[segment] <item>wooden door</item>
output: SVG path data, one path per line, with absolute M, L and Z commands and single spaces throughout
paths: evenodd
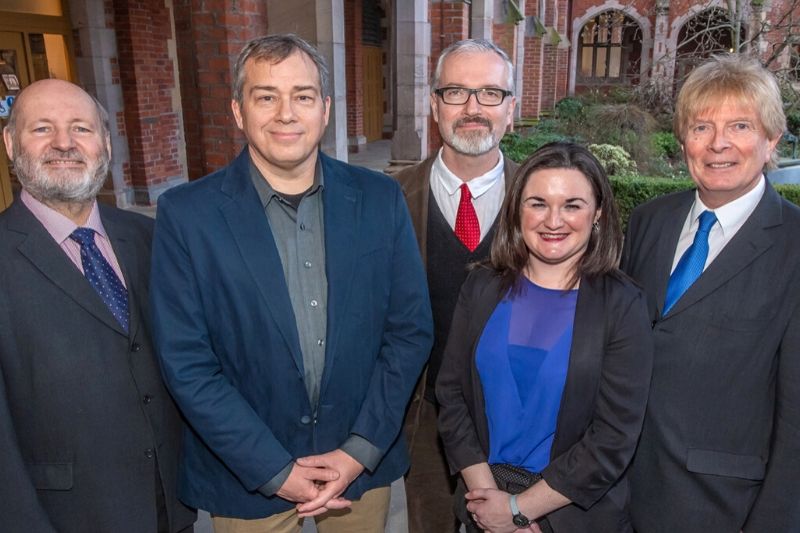
M 4 128 L 7 122 L 11 100 L 21 89 L 29 84 L 28 64 L 26 58 L 22 32 L 6 32 L 2 31 L 0 37 L 0 131 Z M 0 212 L 12 203 L 11 172 L 10 164 L 3 144 L 0 150 Z
M 365 45 L 362 49 L 363 53 L 363 112 L 364 134 L 368 142 L 381 139 L 383 130 L 383 50 L 379 47 Z

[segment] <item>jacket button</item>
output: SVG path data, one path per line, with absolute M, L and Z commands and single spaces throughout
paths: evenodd
M 145 457 L 149 458 L 153 458 L 154 456 L 154 450 L 150 448 L 147 448 L 144 453 Z
M 133 343 L 131 347 L 131 351 L 134 352 L 139 352 L 141 349 L 141 345 L 138 343 Z
M 143 398 L 143 403 L 146 404 L 150 404 L 152 400 L 153 399 L 151 395 L 144 395 Z
M 301 423 L 305 425 L 309 424 L 311 421 L 311 417 L 307 415 L 303 415 L 300 420 Z

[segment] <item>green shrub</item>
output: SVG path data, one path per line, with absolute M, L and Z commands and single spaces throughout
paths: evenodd
M 636 163 L 631 158 L 629 153 L 623 148 L 619 146 L 608 144 L 590 144 L 588 148 L 604 167 L 606 171 L 610 175 L 626 175 L 635 173 L 637 169 Z
M 655 177 L 629 176 L 612 176 L 610 180 L 620 214 L 623 229 L 627 228 L 627 222 L 632 211 L 635 207 L 659 196 L 693 188 L 695 184 L 689 179 L 667 179 Z M 800 205 L 800 185 L 776 185 L 775 189 L 782 196 L 796 205 Z
M 542 146 L 550 142 L 566 140 L 571 140 L 569 138 L 559 133 L 549 131 L 546 125 L 542 132 L 534 127 L 525 135 L 515 132 L 507 133 L 501 141 L 500 145 L 501 149 L 505 156 L 518 163 L 522 162 L 532 153 Z
M 572 97 L 567 97 L 560 100 L 555 106 L 556 116 L 559 120 L 570 122 L 581 122 L 584 116 L 584 104 L 580 99 Z
M 666 158 L 670 160 L 678 159 L 682 156 L 680 144 L 672 132 L 666 131 L 660 131 L 652 134 L 651 139 L 651 143 L 656 157 Z

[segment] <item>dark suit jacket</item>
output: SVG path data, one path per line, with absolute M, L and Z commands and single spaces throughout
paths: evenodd
M 546 516 L 556 533 L 600 532 L 618 533 L 630 530 L 628 510 L 629 488 L 624 473 L 634 452 L 644 414 L 650 379 L 653 349 L 644 295 L 620 272 L 593 279 L 582 279 L 578 295 L 569 365 L 549 464 L 542 473 L 548 485 L 574 502 Z M 462 288 L 436 389 L 440 404 L 439 427 L 452 472 L 488 460 L 489 438 L 482 387 L 475 363 L 475 350 L 486 323 L 504 295 L 498 278 L 493 271 L 481 268 L 472 272 Z
M 125 277 L 130 299 L 130 335 L 125 334 L 88 282 L 23 203 L 17 200 L 0 218 L 0 481 L 0 530 L 6 532 L 156 532 L 156 458 L 167 500 L 172 532 L 191 525 L 195 516 L 176 501 L 176 481 L 180 428 L 179 416 L 161 381 L 146 325 L 150 243 L 153 221 L 141 216 L 100 205 L 101 217 Z
M 781 198 L 768 183 L 764 196 L 745 224 L 665 317 L 660 315 L 680 230 L 694 200 L 693 190 L 659 198 L 635 210 L 630 219 L 622 265 L 647 291 L 656 347 L 652 388 L 641 441 L 632 469 L 633 513 L 636 529 L 642 533 L 675 531 L 694 532 L 795 532 L 800 531 L 800 307 L 800 209 Z
M 432 166 L 438 156 L 438 151 L 432 156 L 416 165 L 403 169 L 394 176 L 402 187 L 405 195 L 423 263 L 427 264 L 427 237 L 430 190 L 430 176 Z M 510 189 L 514 176 L 519 165 L 509 158 L 504 156 L 504 172 L 506 192 Z
M 167 382 L 194 430 L 185 441 L 179 494 L 188 503 L 220 515 L 247 518 L 265 517 L 294 507 L 288 501 L 254 492 L 296 458 L 335 450 L 352 434 L 363 437 L 378 449 L 382 457 L 377 467 L 358 476 L 344 495 L 357 499 L 365 490 L 390 484 L 409 467 L 404 439 L 399 438 L 405 407 L 430 349 L 432 326 L 424 273 L 400 187 L 388 177 L 320 155 L 324 179 L 323 195 L 328 303 L 326 354 L 316 419 L 306 391 L 299 339 L 280 258 L 267 219 L 249 174 L 250 159 L 246 148 L 231 165 L 203 179 L 166 192 L 160 199 L 154 243 L 152 297 L 157 342 Z

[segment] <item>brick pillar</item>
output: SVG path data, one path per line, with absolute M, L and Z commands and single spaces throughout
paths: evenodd
M 541 21 L 542 15 L 539 11 L 539 2 L 528 1 L 525 6 L 526 24 L 526 30 L 524 40 L 524 55 L 525 61 L 522 74 L 523 80 L 523 89 L 518 101 L 521 111 L 521 116 L 528 118 L 538 117 L 541 109 L 541 100 L 544 53 L 543 39 L 535 34 L 535 29 L 532 23 L 532 17 L 537 17 Z
M 362 41 L 363 0 L 344 0 L 345 36 L 345 54 L 346 86 L 348 151 L 357 152 L 360 145 L 366 144 L 366 138 L 364 134 L 363 111 L 363 64 Z
M 431 47 L 429 73 L 429 79 L 433 81 L 433 75 L 441 52 L 450 45 L 460 40 L 469 38 L 469 6 L 461 1 L 441 1 L 429 3 L 429 18 L 431 25 Z M 431 115 L 429 119 L 429 154 L 441 147 L 442 143 L 437 124 Z
M 114 0 L 113 5 L 119 60 L 119 73 L 124 100 L 124 118 L 128 140 L 130 161 L 130 173 L 135 203 L 145 205 L 153 204 L 159 193 L 173 184 L 183 180 L 183 172 L 179 150 L 182 141 L 181 118 L 174 105 L 172 92 L 176 89 L 174 65 L 168 49 L 168 41 L 172 36 L 172 12 L 163 0 Z
M 238 54 L 248 40 L 267 34 L 266 2 L 255 0 L 174 0 L 176 8 L 175 19 L 178 56 L 180 68 L 181 95 L 187 150 L 187 160 L 189 179 L 196 179 L 228 164 L 244 146 L 245 140 L 235 125 L 230 106 L 232 95 L 232 71 Z

